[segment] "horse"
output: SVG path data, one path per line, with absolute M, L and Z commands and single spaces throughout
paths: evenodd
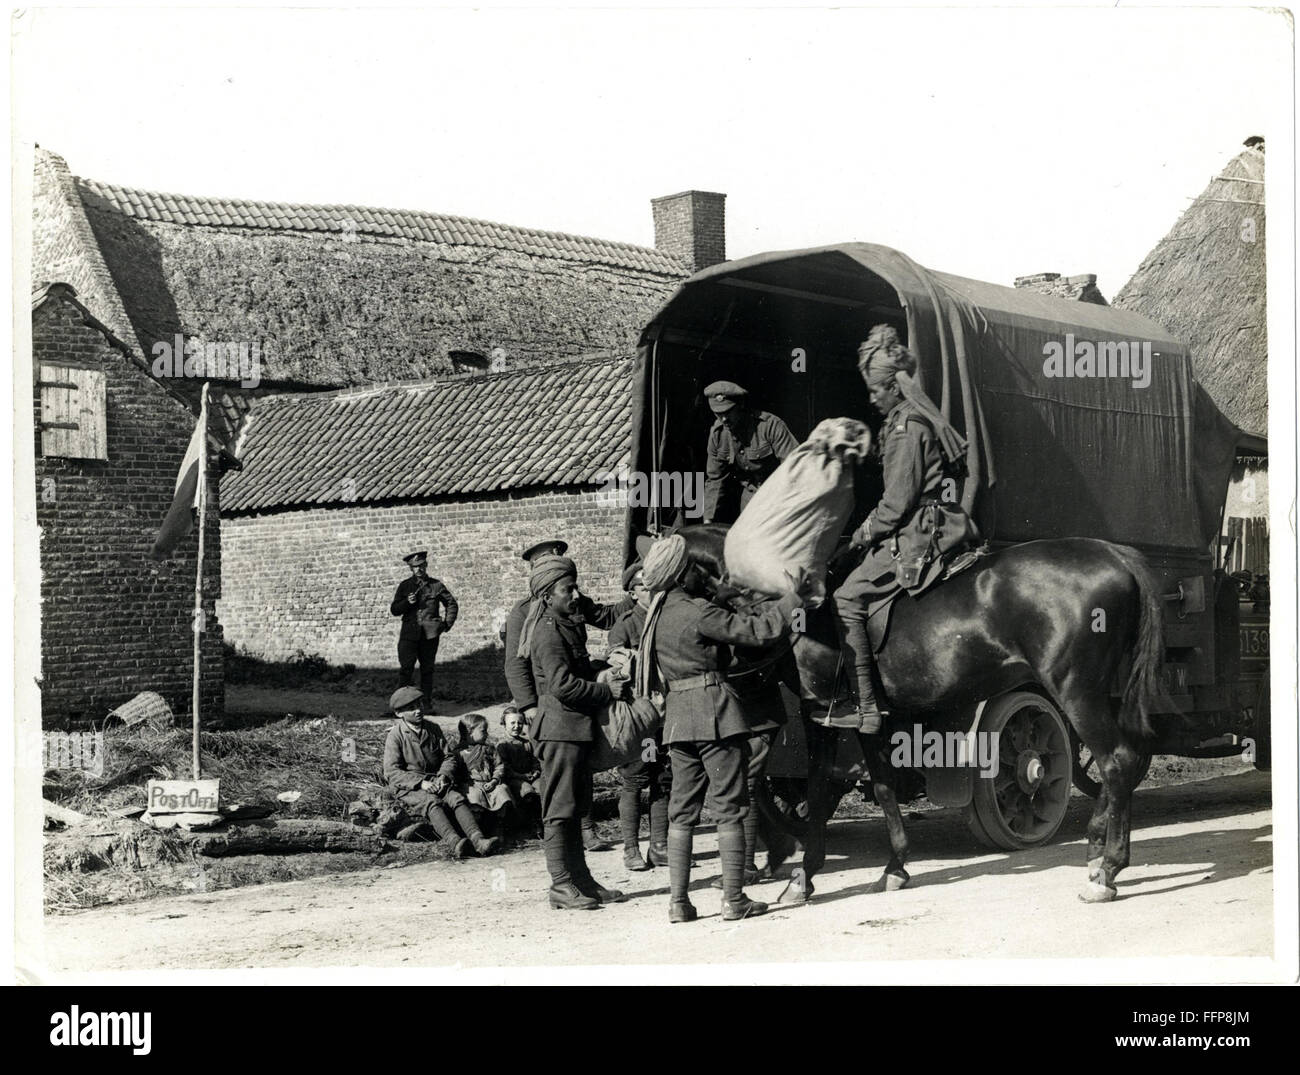
M 1139 551 L 1093 538 L 1036 540 L 995 551 L 915 600 L 903 594 L 896 600 L 887 637 L 876 662 L 889 710 L 918 718 L 1027 687 L 1047 694 L 1097 760 L 1102 787 L 1087 829 L 1087 883 L 1078 895 L 1085 903 L 1104 903 L 1116 898 L 1115 878 L 1130 862 L 1130 799 L 1150 760 L 1151 714 L 1164 693 L 1159 679 L 1163 655 L 1163 612 L 1159 590 Z M 842 675 L 838 633 L 829 603 L 807 611 L 785 672 L 787 684 L 798 690 L 804 715 L 830 704 Z M 814 892 L 812 879 L 824 864 L 830 775 L 837 733 L 809 720 L 808 837 L 801 871 L 796 871 L 777 902 L 788 905 L 805 904 Z M 892 891 L 907 884 L 908 841 L 897 796 L 898 775 L 891 762 L 888 738 L 883 734 L 859 736 L 876 800 L 884 812 L 892 852 L 879 887 Z M 725 580 L 725 525 L 702 524 L 680 528 L 691 557 L 716 579 Z M 723 585 L 717 599 L 742 608 L 749 598 Z M 1128 662 L 1128 671 L 1120 699 L 1113 703 L 1110 688 Z M 840 578 L 855 564 L 850 556 L 837 572 Z

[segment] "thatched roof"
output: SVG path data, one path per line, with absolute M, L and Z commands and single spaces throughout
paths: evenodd
M 490 494 L 519 489 L 594 484 L 628 458 L 631 422 L 631 381 L 634 363 L 629 359 L 601 358 L 510 373 L 461 376 L 338 391 L 269 395 L 254 402 L 241 454 L 245 469 L 222 478 L 222 513 L 245 513 L 287 508 Z
M 560 361 L 600 351 L 627 352 L 643 326 L 686 274 L 683 263 L 654 248 L 428 213 L 349 206 L 308 206 L 160 194 L 71 177 L 61 158 L 39 151 L 37 227 L 49 240 L 38 245 L 38 254 L 66 261 L 70 250 L 95 271 L 35 264 L 39 278 L 103 282 L 110 301 L 96 303 L 113 329 L 137 340 L 143 356 L 179 335 L 209 343 L 258 345 L 263 383 L 300 388 L 327 388 L 425 378 L 452 372 L 452 350 L 502 357 L 510 369 Z
M 1190 343 L 1196 377 L 1224 413 L 1242 429 L 1262 434 L 1267 432 L 1267 366 L 1264 165 L 1263 142 L 1238 154 L 1191 204 L 1171 230 L 1146 257 L 1133 277 L 1114 298 L 1113 305 L 1146 315 Z

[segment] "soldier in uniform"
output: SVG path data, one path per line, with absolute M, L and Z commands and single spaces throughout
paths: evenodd
M 669 808 L 670 922 L 691 922 L 698 915 L 688 896 L 693 833 L 705 802 L 716 822 L 723 886 L 722 917 L 730 921 L 763 914 L 768 905 L 748 899 L 743 890 L 745 867 L 744 820 L 750 807 L 747 780 L 751 723 L 739 696 L 724 683 L 733 645 L 764 647 L 780 639 L 787 629 L 791 613 L 802 604 L 802 582 L 790 594 L 747 613 L 732 613 L 706 599 L 704 572 L 689 560 L 684 538 L 673 534 L 652 546 L 645 560 L 645 581 L 651 592 L 665 591 L 647 646 L 652 648 L 665 694 L 664 742 L 670 749 L 673 777 Z
M 899 548 L 914 548 L 928 539 L 921 532 L 923 506 L 940 504 L 944 476 L 960 457 L 965 444 L 915 382 L 916 358 L 901 344 L 893 327 L 879 324 L 859 348 L 859 368 L 867 384 L 872 407 L 884 416 L 879 441 L 882 458 L 884 491 L 878 503 L 852 537 L 852 545 L 867 548 L 865 558 L 834 593 L 835 608 L 840 627 L 846 667 L 851 668 L 850 686 L 857 702 L 857 712 L 827 719 L 828 726 L 856 728 L 864 734 L 878 734 L 882 727 L 882 713 L 875 692 L 875 663 L 867 631 L 868 603 L 901 588 Z M 949 541 L 968 540 L 978 532 L 959 504 L 947 503 L 942 506 Z
M 384 778 L 396 799 L 409 814 L 424 818 L 439 837 L 444 847 L 456 858 L 464 858 L 471 846 L 478 855 L 489 855 L 499 847 L 499 840 L 483 835 L 467 800 L 454 786 L 456 754 L 448 749 L 444 734 L 437 724 L 422 717 L 420 691 L 412 686 L 402 686 L 390 697 L 390 707 L 397 717 L 386 738 L 383 759 Z
M 717 417 L 709 432 L 702 517 L 704 523 L 733 521 L 749 501 L 759 486 L 799 444 L 780 417 L 748 407 L 746 390 L 731 381 L 717 381 L 707 386 L 704 393 L 710 408 Z
M 656 735 L 654 742 L 641 757 L 618 768 L 620 782 L 619 815 L 624 847 L 624 865 L 629 871 L 638 872 L 667 865 L 668 797 L 671 787 L 671 768 L 660 736 Z M 636 562 L 623 573 L 623 588 L 637 601 L 630 610 L 621 616 L 609 632 L 607 642 L 610 649 L 618 647 L 638 649 L 644 628 L 650 595 L 644 584 L 643 564 Z M 649 845 L 646 858 L 642 858 L 639 847 L 640 795 L 643 790 L 649 791 Z
M 528 610 L 533 600 L 530 593 L 516 603 L 509 613 L 501 636 L 505 647 L 504 672 L 514 705 L 531 728 L 538 704 L 537 690 L 530 662 L 518 655 L 519 644 Z M 536 559 L 546 556 L 563 556 L 569 547 L 564 540 L 554 539 L 536 543 L 523 551 L 520 556 L 530 568 Z M 598 836 L 588 811 L 581 819 L 583 845 L 586 851 L 599 852 L 611 850 L 611 845 Z
M 602 903 L 621 902 L 627 897 L 596 882 L 587 868 L 579 820 L 591 810 L 592 775 L 587 762 L 594 736 L 594 720 L 599 710 L 622 695 L 630 683 L 614 675 L 608 683 L 598 682 L 586 646 L 586 621 L 607 629 L 632 605 L 631 597 L 616 605 L 598 605 L 581 595 L 573 560 L 548 554 L 533 559 L 529 585 L 533 599 L 526 614 L 516 653 L 530 661 L 538 698 L 537 715 L 532 731 L 540 762 L 545 854 L 552 883 L 548 895 L 551 906 L 558 909 L 593 909 Z
M 402 581 L 391 604 L 391 613 L 402 618 L 398 647 L 401 686 L 414 685 L 416 661 L 420 663 L 420 685 L 425 713 L 432 713 L 432 688 L 434 668 L 440 636 L 454 625 L 458 614 L 458 604 L 449 589 L 438 579 L 429 577 L 427 573 L 427 552 L 419 551 L 403 558 L 411 571 L 411 577 Z

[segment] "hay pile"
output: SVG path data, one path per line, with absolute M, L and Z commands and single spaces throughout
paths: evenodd
M 384 728 L 347 728 L 333 720 L 298 721 L 282 720 L 253 728 L 200 733 L 203 777 L 221 779 L 221 803 L 272 804 L 280 816 L 344 819 L 349 801 L 374 796 L 379 790 L 376 772 L 381 766 Z M 157 730 L 141 725 L 131 729 L 115 728 L 105 732 L 103 774 L 59 770 L 46 773 L 44 796 L 50 800 L 90 816 L 105 816 L 115 809 L 145 806 L 145 785 L 149 779 L 188 778 L 191 774 L 191 737 L 188 729 Z M 290 790 L 302 793 L 293 803 L 277 802 L 277 795 Z

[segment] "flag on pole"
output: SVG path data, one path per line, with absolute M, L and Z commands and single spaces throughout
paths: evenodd
M 175 485 L 175 495 L 151 551 L 152 558 L 160 560 L 167 559 L 175 549 L 189 534 L 193 528 L 198 505 L 198 494 L 200 474 L 200 465 L 206 463 L 207 437 L 206 422 L 201 418 L 197 423 L 181 465 Z

